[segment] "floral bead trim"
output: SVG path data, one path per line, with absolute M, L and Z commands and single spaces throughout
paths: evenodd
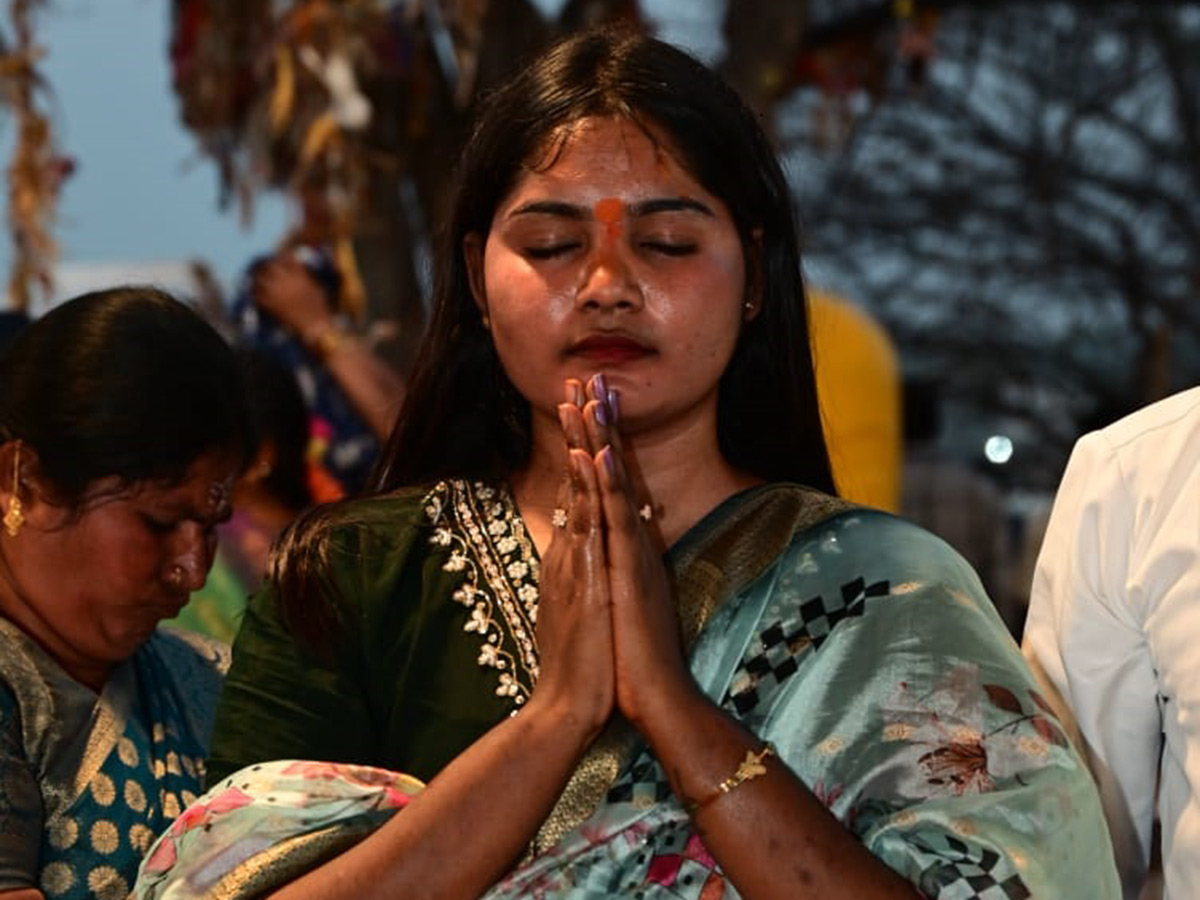
M 462 630 L 482 637 L 478 665 L 499 671 L 497 695 L 510 698 L 518 708 L 528 700 L 539 671 L 535 634 L 538 599 L 538 564 L 533 547 L 509 493 L 481 483 L 452 480 L 438 483 L 424 501 L 425 512 L 434 527 L 431 543 L 451 550 L 444 571 L 464 573 L 464 582 L 451 596 L 471 612 Z

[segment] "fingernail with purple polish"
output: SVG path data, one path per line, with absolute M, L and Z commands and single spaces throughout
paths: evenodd
M 601 401 L 594 404 L 594 416 L 598 424 L 603 425 L 608 425 L 608 417 L 605 403 Z
M 615 465 L 613 457 L 613 453 L 611 445 L 606 445 L 601 452 L 601 456 L 606 469 L 610 475 L 614 474 L 615 469 Z
M 599 373 L 594 376 L 593 383 L 593 388 L 596 399 L 603 401 L 607 393 L 607 387 L 605 378 L 603 373 Z
M 615 388 L 606 390 L 606 401 L 610 418 L 614 424 L 618 422 L 620 417 L 618 393 Z

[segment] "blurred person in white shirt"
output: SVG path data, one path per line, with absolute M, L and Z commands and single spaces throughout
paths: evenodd
M 1035 571 L 1024 639 L 1025 653 L 1073 711 L 1102 796 L 1127 897 L 1136 898 L 1148 874 L 1156 814 L 1160 821 L 1165 900 L 1200 898 L 1200 654 L 1195 647 L 1200 641 L 1200 387 L 1157 402 L 1083 437 L 1076 444 L 1058 490 Z

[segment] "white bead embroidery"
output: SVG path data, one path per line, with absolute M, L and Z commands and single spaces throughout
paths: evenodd
M 538 563 L 531 543 L 509 495 L 482 484 L 457 480 L 438 483 L 423 504 L 427 515 L 435 527 L 430 542 L 436 546 L 452 548 L 443 570 L 464 573 L 464 583 L 452 593 L 453 599 L 470 610 L 463 630 L 483 637 L 477 659 L 481 666 L 499 671 L 496 695 L 511 699 L 518 708 L 527 701 L 539 673 L 535 631 L 538 597 Z

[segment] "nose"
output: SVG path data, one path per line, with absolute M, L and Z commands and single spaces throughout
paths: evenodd
M 643 299 L 640 286 L 627 255 L 627 249 L 623 247 L 620 240 L 605 235 L 587 256 L 577 296 L 577 303 L 581 308 L 594 310 L 633 309 L 640 308 Z
M 167 581 L 173 585 L 190 592 L 197 591 L 204 586 L 216 546 L 212 534 L 197 523 L 187 522 L 180 526 L 176 544 L 167 565 Z

